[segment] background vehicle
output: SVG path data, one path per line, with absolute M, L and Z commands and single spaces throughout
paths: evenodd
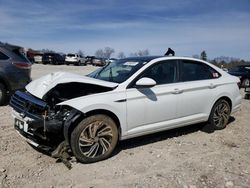
M 34 58 L 34 63 L 42 63 L 42 59 L 43 55 L 42 54 L 40 55 L 35 55 Z
M 207 121 L 211 131 L 226 128 L 231 113 L 236 112 L 240 108 L 241 97 L 238 86 L 239 79 L 229 74 L 217 67 L 204 61 L 191 58 L 177 57 L 138 57 L 122 59 L 110 63 L 87 76 L 83 76 L 61 72 L 52 73 L 35 80 L 26 86 L 27 93 L 18 91 L 14 94 L 10 103 L 13 108 L 13 115 L 15 119 L 15 128 L 28 139 L 30 143 L 37 147 L 53 150 L 52 155 L 57 158 L 63 151 L 71 150 L 77 159 L 84 163 L 96 162 L 105 159 L 111 155 L 118 141 L 161 131 Z
M 31 80 L 30 73 L 31 75 L 31 64 L 22 53 L 22 48 L 18 46 L 0 44 L 0 105 L 4 104 L 8 98 L 8 94 L 10 94 L 14 91 L 18 89 L 23 89 Z
M 45 64 L 53 64 L 55 65 L 64 64 L 64 60 L 63 56 L 59 55 L 61 54 L 55 53 L 44 53 L 42 57 L 42 63 Z
M 92 61 L 92 65 L 95 66 L 103 66 L 107 64 L 105 63 L 107 63 L 105 58 L 94 58 Z
M 71 54 L 67 54 L 65 58 L 65 64 L 67 65 L 71 64 L 78 65 L 86 65 L 86 59 L 80 55 L 79 54 L 75 54 L 69 53 Z
M 239 77 L 241 81 L 241 85 L 242 87 L 246 87 L 250 86 L 250 65 L 242 65 L 240 66 L 234 67 L 230 69 L 229 69 L 228 73 L 235 76 Z
M 93 63 L 94 58 L 95 60 L 95 56 L 87 56 L 85 57 L 86 61 L 85 60 L 86 64 L 92 65 Z

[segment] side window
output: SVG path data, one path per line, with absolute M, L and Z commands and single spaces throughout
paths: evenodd
M 1 52 L 0 53 L 0 60 L 6 60 L 10 58 Z
M 156 64 L 148 68 L 140 77 L 140 78 L 145 77 L 151 78 L 156 81 L 157 85 L 164 84 L 173 83 L 176 81 L 177 73 L 177 61 L 175 60 L 167 60 L 169 61 L 164 61 Z
M 198 62 L 194 61 L 182 60 L 181 71 L 180 77 L 181 81 L 185 82 L 186 81 L 194 81 L 199 80 L 214 79 L 220 77 L 220 74 L 208 65 Z

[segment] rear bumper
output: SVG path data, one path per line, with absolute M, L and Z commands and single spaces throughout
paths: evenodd
M 231 114 L 233 114 L 238 111 L 239 111 L 241 106 L 242 96 L 241 97 L 240 90 L 238 93 L 234 98 L 232 106 Z
M 233 114 L 240 110 L 241 105 L 239 104 L 235 106 L 232 108 L 231 114 Z

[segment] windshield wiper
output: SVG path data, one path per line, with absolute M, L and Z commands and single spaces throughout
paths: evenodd
M 109 81 L 113 81 L 112 68 L 113 67 L 110 67 L 109 74 Z
M 97 78 L 101 73 L 101 71 L 102 73 L 104 69 L 105 71 L 105 68 L 112 62 L 108 62 L 105 66 L 100 69 L 95 75 L 94 78 Z

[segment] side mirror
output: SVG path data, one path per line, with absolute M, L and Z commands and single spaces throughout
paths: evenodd
M 156 85 L 155 79 L 154 81 L 153 79 L 146 77 L 144 77 L 140 79 L 136 82 L 136 86 L 139 87 L 143 87 L 141 88 L 146 87 L 144 88 L 148 87 L 152 87 Z

